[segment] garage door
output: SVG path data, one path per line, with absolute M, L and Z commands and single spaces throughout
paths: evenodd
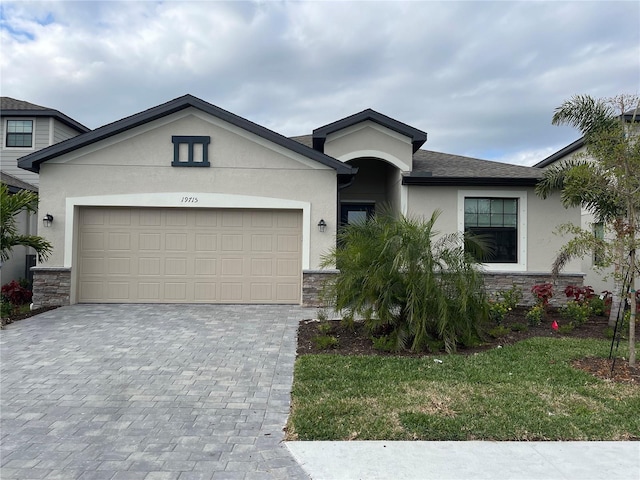
M 80 210 L 78 228 L 78 302 L 90 303 L 299 303 L 301 292 L 301 212 L 293 210 L 190 209 L 174 208 L 127 208 L 87 207 Z

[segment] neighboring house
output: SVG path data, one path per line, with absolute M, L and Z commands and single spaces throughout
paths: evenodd
M 0 97 L 0 117 L 1 121 L 0 144 L 0 171 L 2 175 L 2 183 L 7 184 L 10 191 L 27 190 L 37 192 L 39 182 L 37 173 L 27 171 L 18 167 L 17 159 L 30 153 L 47 147 L 61 141 L 89 131 L 89 129 L 56 110 L 7 97 Z M 3 264 L 0 271 L 2 284 L 22 278 L 31 279 L 30 267 L 35 265 L 35 256 L 33 251 L 25 247 L 15 247 L 9 260 Z M 21 232 L 25 234 L 36 234 L 37 216 L 25 212 L 19 215 L 18 222 Z
M 596 293 L 614 290 L 614 281 L 611 275 L 613 271 L 613 268 L 601 269 L 597 271 L 593 269 L 598 259 L 596 251 L 590 255 L 586 256 L 581 259 L 581 269 L 584 274 L 584 285 L 588 285 L 592 287 Z M 573 158 L 587 158 L 585 155 L 586 150 L 584 136 L 537 163 L 532 167 L 543 169 L 562 161 L 567 161 Z M 581 213 L 580 225 L 582 229 L 591 231 L 597 236 L 604 239 L 604 229 L 602 224 L 596 222 L 593 214 L 583 207 Z M 629 112 L 625 114 L 625 119 L 630 123 L 632 120 L 633 112 Z M 637 115 L 635 122 L 639 122 Z M 578 221 L 573 223 L 578 225 Z
M 550 280 L 550 265 L 563 240 L 551 233 L 557 225 L 580 219 L 579 209 L 565 210 L 556 196 L 543 201 L 534 194 L 534 185 L 543 173 L 538 169 L 421 150 L 426 133 L 370 109 L 316 129 L 312 135 L 290 139 L 192 96 L 186 95 L 19 159 L 19 167 L 40 175 L 40 208 L 54 216 L 50 227 L 39 230 L 55 247 L 49 260 L 35 268 L 34 302 L 39 305 L 85 302 L 260 303 L 315 304 L 319 284 L 335 271 L 320 268 L 322 257 L 334 244 L 339 224 L 365 218 L 384 205 L 404 214 L 429 216 L 436 208 L 443 212 L 436 226 L 442 233 L 471 230 L 492 236 L 497 246 L 497 258 L 486 266 L 490 286 L 509 288 L 514 282 L 528 289 L 532 284 Z M 559 282 L 581 284 L 580 263 L 571 264 Z
M 3 285 L 13 280 L 26 279 L 32 282 L 32 273 L 29 268 L 36 265 L 35 253 L 32 249 L 22 246 L 17 246 L 12 249 L 11 257 L 0 265 L 0 283 Z M 0 177 L 1 183 L 7 185 L 10 194 L 14 194 L 23 190 L 31 191 L 37 193 L 37 187 L 4 172 L 0 172 Z M 36 234 L 37 229 L 37 220 L 36 216 L 26 211 L 22 211 L 16 217 L 16 223 L 19 232 L 26 235 Z

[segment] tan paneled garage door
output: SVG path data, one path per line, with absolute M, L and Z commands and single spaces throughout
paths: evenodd
M 302 216 L 300 211 L 286 210 L 251 210 L 229 209 L 84 207 L 80 210 L 77 244 L 78 302 L 90 303 L 300 303 L 301 275 Z

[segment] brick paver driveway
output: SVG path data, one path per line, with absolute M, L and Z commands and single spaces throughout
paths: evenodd
M 40 478 L 85 479 L 299 479 L 308 478 L 281 443 L 289 407 L 297 321 L 311 313 L 294 306 L 132 305 L 76 305 L 51 311 L 10 325 L 0 333 L 2 466 L 0 476 L 3 480 Z

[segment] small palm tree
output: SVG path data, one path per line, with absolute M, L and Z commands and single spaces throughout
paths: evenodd
M 0 226 L 1 230 L 0 235 L 0 261 L 4 262 L 9 259 L 12 249 L 17 246 L 25 246 L 33 248 L 37 253 L 41 259 L 46 259 L 53 248 L 48 241 L 41 237 L 33 235 L 23 235 L 18 232 L 16 218 L 18 214 L 24 211 L 37 212 L 37 194 L 26 190 L 22 190 L 14 194 L 9 193 L 7 185 L 1 183 L 0 188 Z
M 324 267 L 336 265 L 340 271 L 335 280 L 327 284 L 324 293 L 326 302 L 347 315 L 364 317 L 368 327 L 372 330 L 383 328 L 397 339 L 397 348 L 409 348 L 413 350 L 425 350 L 432 341 L 443 342 L 446 351 L 453 351 L 458 344 L 468 345 L 476 342 L 480 334 L 480 326 L 488 313 L 482 276 L 473 257 L 465 248 L 464 239 L 457 235 L 440 236 L 434 227 L 440 212 L 434 212 L 429 219 L 424 220 L 396 217 L 389 213 L 378 214 L 369 220 L 347 225 L 338 234 L 338 246 L 324 258 Z
M 556 109 L 552 122 L 556 125 L 568 124 L 577 128 L 583 135 L 586 152 L 574 159 L 551 166 L 546 170 L 543 178 L 536 188 L 536 193 L 544 199 L 555 191 L 560 191 L 562 202 L 567 208 L 580 206 L 591 212 L 597 221 L 607 225 L 616 236 L 613 242 L 598 241 L 591 233 L 569 227 L 564 230 L 578 235 L 562 249 L 554 265 L 554 273 L 558 272 L 571 258 L 589 254 L 594 248 L 610 250 L 609 261 L 619 266 L 626 265 L 627 276 L 618 274 L 621 292 L 635 292 L 635 279 L 640 271 L 636 251 L 640 246 L 638 237 L 640 205 L 640 145 L 637 128 L 640 112 L 640 97 L 622 95 L 611 99 L 596 100 L 588 96 L 575 96 Z M 635 365 L 635 328 L 636 308 L 635 295 L 631 294 L 630 342 L 629 365 Z M 612 308 L 612 317 L 617 313 Z

